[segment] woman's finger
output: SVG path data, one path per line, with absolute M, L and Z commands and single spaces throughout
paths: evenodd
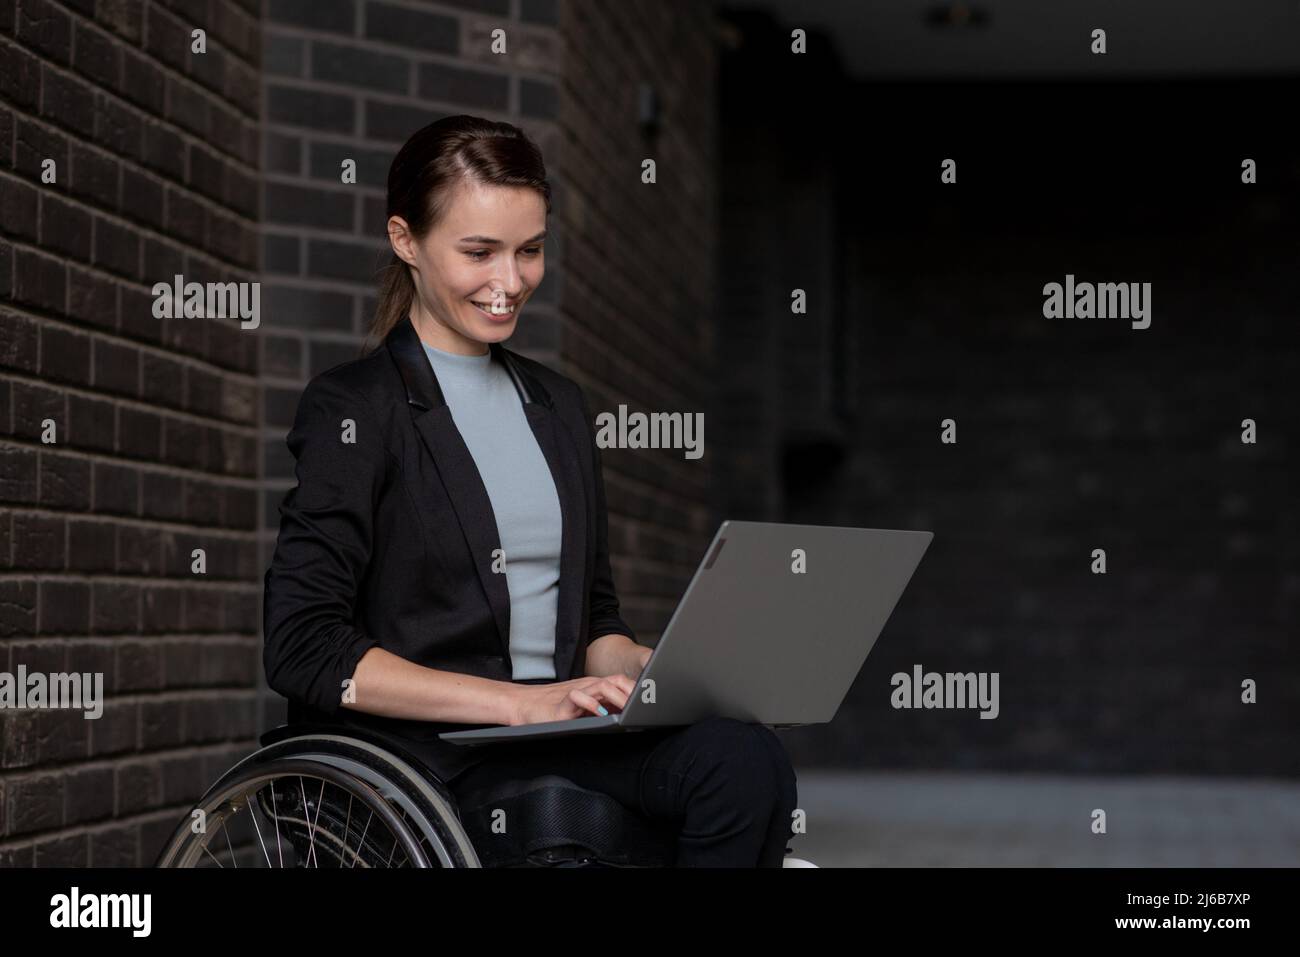
M 585 710 L 595 714 L 599 714 L 600 702 L 590 694 L 575 688 L 568 693 L 571 700 Z

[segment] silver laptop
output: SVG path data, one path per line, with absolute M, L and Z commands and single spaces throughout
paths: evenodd
M 439 738 L 464 745 L 687 725 L 714 715 L 780 727 L 831 722 L 932 539 L 933 532 L 735 521 L 723 521 L 621 712 L 515 726 L 499 726 L 441 733 Z

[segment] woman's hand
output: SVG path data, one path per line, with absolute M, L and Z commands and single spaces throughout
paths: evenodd
M 602 677 L 587 677 L 534 685 L 518 685 L 514 687 L 514 719 L 510 724 L 518 725 L 565 720 L 597 714 L 602 706 L 610 713 L 621 712 L 634 688 L 634 679 L 624 674 Z

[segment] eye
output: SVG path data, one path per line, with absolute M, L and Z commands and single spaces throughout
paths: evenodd
M 473 261 L 480 262 L 483 260 L 479 257 L 487 256 L 488 252 L 484 250 L 473 250 L 466 253 Z
M 540 254 L 543 248 L 539 245 L 535 246 L 529 247 L 525 250 L 531 256 L 535 256 Z

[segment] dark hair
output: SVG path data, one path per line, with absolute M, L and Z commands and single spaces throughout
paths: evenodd
M 396 215 L 406 220 L 414 237 L 421 240 L 446 212 L 452 189 L 461 182 L 472 180 L 487 185 L 534 188 L 543 195 L 548 215 L 551 208 L 551 191 L 540 149 L 521 129 L 511 124 L 468 115 L 454 115 L 435 121 L 413 134 L 396 154 L 388 173 L 386 218 Z M 416 292 L 409 265 L 392 252 L 391 262 L 381 270 L 378 303 L 367 336 L 380 341 L 408 314 Z

